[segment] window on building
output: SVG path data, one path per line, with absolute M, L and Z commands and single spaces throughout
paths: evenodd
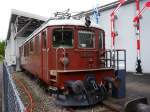
M 104 45 L 104 33 L 101 31 L 99 34 L 99 48 L 103 49 Z
M 43 32 L 42 32 L 43 44 L 43 48 L 46 48 L 47 47 L 47 43 L 46 45 L 47 41 L 46 43 L 47 39 L 46 31 L 45 31 Z
M 24 57 L 28 56 L 28 54 L 27 51 L 28 53 L 27 45 L 26 43 L 23 47 L 24 47 Z
M 71 29 L 61 28 L 59 29 L 55 29 L 53 32 L 53 47 L 62 47 L 69 48 L 73 47 L 73 31 Z
M 21 56 L 24 56 L 24 47 L 22 45 L 21 50 Z
M 79 31 L 78 34 L 78 44 L 79 48 L 94 48 L 95 46 L 95 33 L 94 32 L 86 31 Z

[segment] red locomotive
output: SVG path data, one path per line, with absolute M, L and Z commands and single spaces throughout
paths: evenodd
M 44 24 L 31 35 L 28 38 L 22 45 L 20 48 L 21 64 L 21 68 L 28 71 L 41 80 L 47 85 L 50 90 L 56 90 L 58 95 L 58 99 L 59 104 L 66 106 L 73 106 L 92 105 L 101 101 L 104 99 L 106 92 L 104 77 L 114 77 L 114 69 L 106 67 L 104 62 L 101 60 L 105 58 L 105 34 L 103 30 L 96 24 L 90 22 L 89 18 L 88 18 L 84 21 L 73 19 L 57 19 L 51 20 Z

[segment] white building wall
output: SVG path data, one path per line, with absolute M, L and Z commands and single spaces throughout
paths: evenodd
M 5 59 L 7 63 L 10 62 L 10 51 L 11 53 L 10 48 L 11 48 L 10 45 L 10 40 L 7 40 L 7 45 L 5 49 Z
M 15 36 L 15 28 L 13 24 L 11 24 L 11 34 L 9 40 L 7 40 L 7 45 L 5 51 L 5 59 L 7 63 L 9 66 L 14 65 L 16 65 L 19 57 L 19 48 L 22 43 L 25 39 L 24 37 L 18 37 L 14 38 Z
M 15 43 L 14 39 L 15 33 L 14 26 L 15 25 L 11 24 L 11 34 L 9 40 L 7 40 L 7 45 L 5 51 L 5 59 L 8 65 L 10 66 L 11 65 L 15 65 L 16 64 L 16 60 L 15 47 Z
M 16 37 L 15 42 L 16 47 L 15 45 L 16 60 L 16 71 L 20 71 L 20 55 L 19 48 L 25 40 L 25 37 Z
M 144 72 L 146 72 L 150 73 L 150 9 L 147 9 L 143 14 L 143 18 L 141 20 L 141 48 L 142 62 L 143 62 L 142 64 Z
M 121 49 L 126 49 L 127 53 L 127 71 L 131 72 L 135 72 L 136 64 L 136 41 L 135 28 L 133 25 L 133 18 L 136 14 L 136 10 L 135 3 L 133 3 L 123 6 L 118 10 L 117 15 L 118 19 L 116 21 L 116 31 L 118 32 L 118 36 L 116 38 L 116 48 Z M 144 12 L 143 17 L 141 20 L 141 52 L 142 64 L 143 72 L 146 73 L 150 73 L 150 68 L 149 70 L 150 62 L 150 51 L 149 47 L 150 39 L 150 20 L 149 22 L 150 16 L 150 11 L 148 10 Z M 110 10 L 108 10 L 101 12 L 100 21 L 99 25 L 100 23 L 101 28 L 105 30 L 106 36 L 106 48 L 109 49 L 111 48 L 111 41 L 110 24 L 110 15 L 112 11 L 112 9 Z M 141 7 L 143 6 L 145 2 L 142 1 L 141 3 Z
M 19 53 L 19 48 L 25 40 L 27 38 L 25 37 L 16 37 L 15 42 L 15 44 L 16 48 L 15 46 L 16 50 L 15 48 L 16 57 L 18 58 L 20 56 Z

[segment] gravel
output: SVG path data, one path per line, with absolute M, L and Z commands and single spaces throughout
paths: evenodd
M 29 77 L 29 76 L 22 72 L 15 72 L 13 75 L 23 83 L 28 89 L 31 93 L 33 97 L 34 107 L 33 111 L 36 112 L 111 112 L 110 110 L 105 108 L 106 107 L 99 105 L 101 104 L 96 104 L 98 105 L 90 107 L 76 108 L 72 108 L 74 109 L 68 108 L 69 109 L 65 108 L 56 106 L 54 102 L 55 102 L 55 98 L 54 96 L 50 96 L 50 94 L 46 93 L 42 87 L 33 79 Z M 17 86 L 17 88 L 21 96 L 21 98 L 25 106 L 30 102 L 28 100 L 27 97 L 23 91 L 21 91 L 20 86 L 16 84 Z

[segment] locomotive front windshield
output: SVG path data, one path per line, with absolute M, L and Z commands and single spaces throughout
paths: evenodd
M 79 31 L 78 35 L 79 47 L 80 48 L 94 48 L 95 46 L 95 36 L 94 32 L 86 31 Z
M 53 47 L 57 47 L 72 48 L 73 46 L 73 31 L 71 29 L 67 29 L 64 28 L 60 29 L 55 29 L 53 32 Z

